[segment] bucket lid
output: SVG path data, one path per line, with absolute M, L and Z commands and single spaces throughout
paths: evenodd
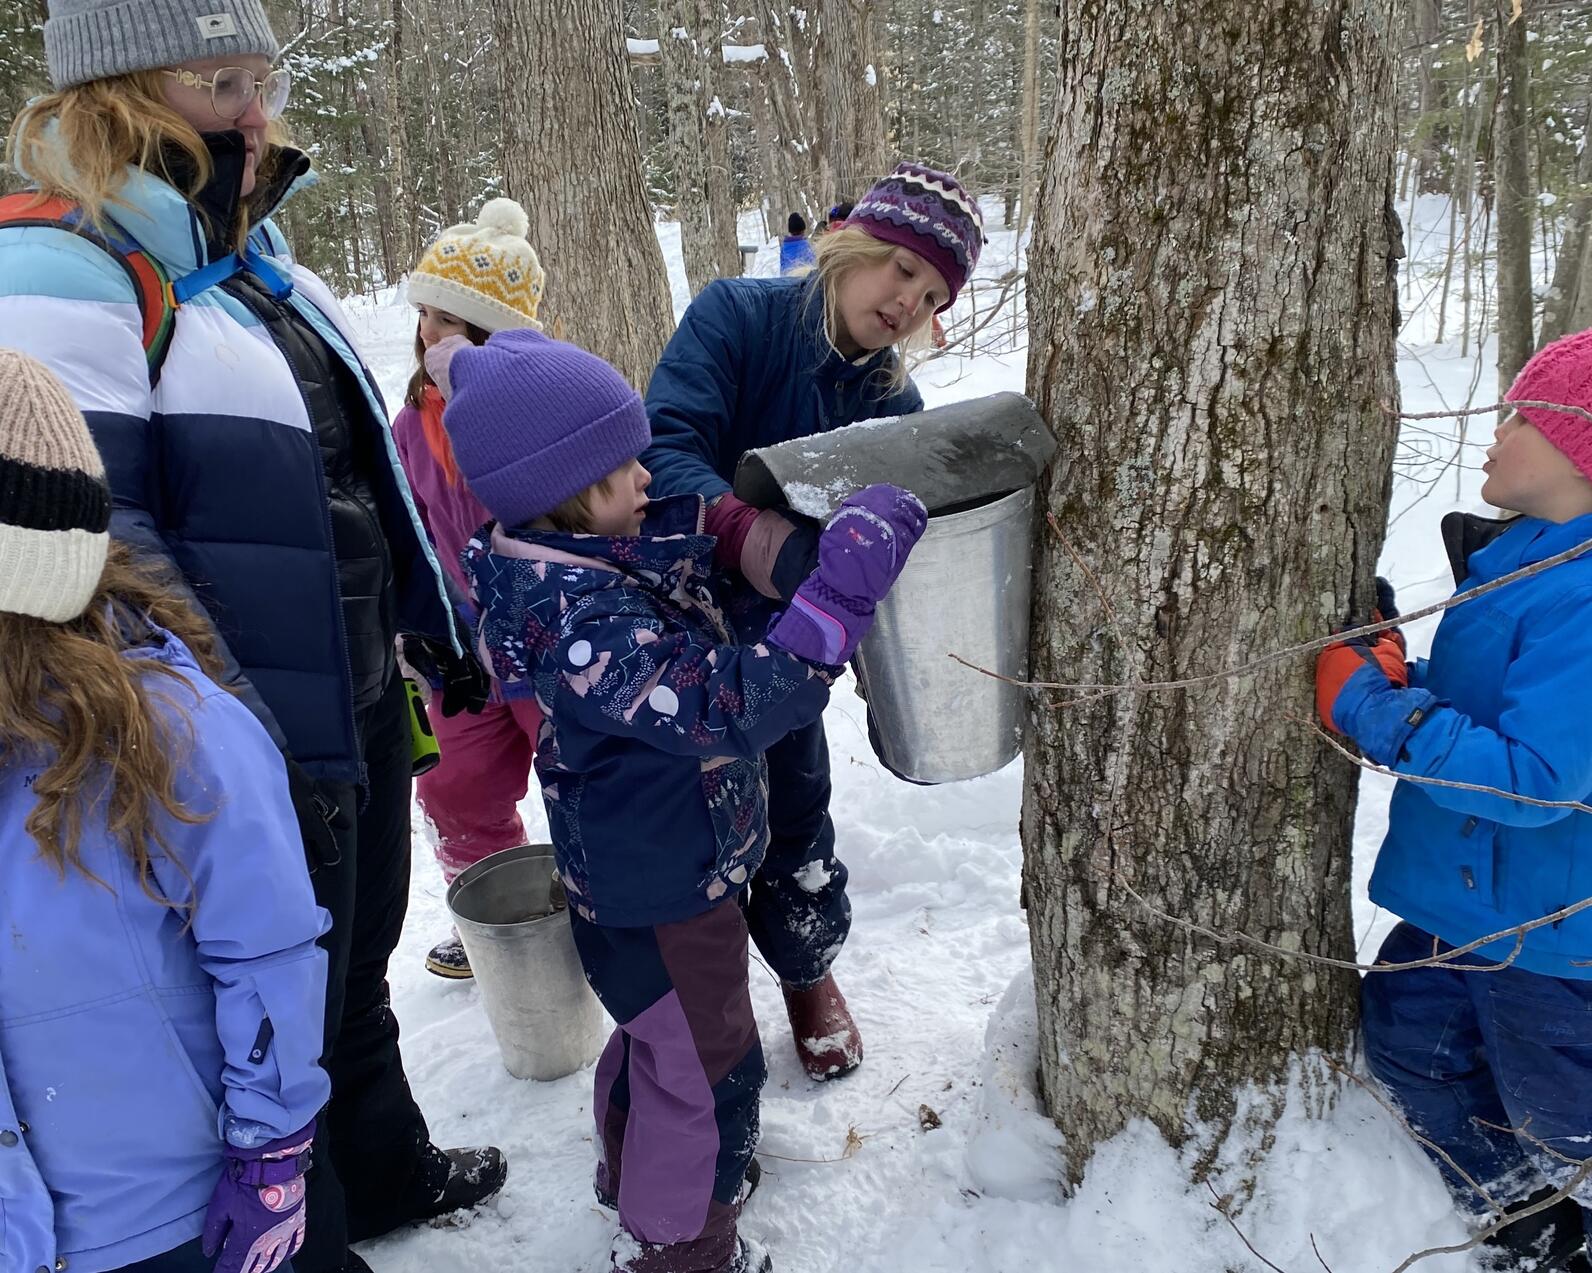
M 758 508 L 785 507 L 825 521 L 847 497 L 873 483 L 890 482 L 914 492 L 932 514 L 998 497 L 1034 484 L 1054 456 L 1058 444 L 1032 403 L 1019 393 L 1001 393 L 895 418 L 861 423 L 747 452 L 740 462 L 733 485 L 737 497 Z

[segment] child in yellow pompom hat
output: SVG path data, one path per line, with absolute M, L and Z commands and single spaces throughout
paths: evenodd
M 405 404 L 393 424 L 394 438 L 421 516 L 444 568 L 467 595 L 458 555 L 471 536 L 491 518 L 462 480 L 442 422 L 443 399 L 424 367 L 425 350 L 453 335 L 481 346 L 492 332 L 534 326 L 547 278 L 528 236 L 528 217 L 519 203 L 505 197 L 487 201 L 474 221 L 449 227 L 426 250 L 408 280 L 408 297 L 419 313 L 415 346 L 417 367 L 409 383 Z M 416 782 L 420 803 L 436 830 L 438 859 L 446 882 L 492 852 L 523 843 L 526 835 L 516 807 L 525 796 L 541 717 L 533 699 L 488 702 L 480 714 L 431 715 L 442 759 Z M 470 965 L 456 933 L 430 950 L 426 967 L 440 976 L 471 977 Z

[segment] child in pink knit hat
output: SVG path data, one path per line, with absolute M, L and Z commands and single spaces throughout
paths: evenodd
M 1517 406 L 1488 452 L 1483 498 L 1522 515 L 1501 522 L 1453 512 L 1442 524 L 1459 588 L 1466 591 L 1524 570 L 1525 576 L 1444 612 L 1429 658 L 1406 664 L 1401 635 L 1335 644 L 1320 655 L 1317 684 L 1324 722 L 1399 776 L 1445 783 L 1399 782 L 1370 884 L 1370 899 L 1403 919 L 1381 947 L 1375 970 L 1361 984 L 1366 1061 L 1427 1149 L 1459 1208 L 1478 1228 L 1495 1220 L 1494 1202 L 1514 1215 L 1551 1202 L 1486 1239 L 1504 1252 L 1497 1267 L 1586 1271 L 1587 1193 L 1554 1199 L 1592 1149 L 1592 910 L 1573 908 L 1592 894 L 1592 817 L 1576 808 L 1592 800 L 1592 414 L 1592 330 L 1554 342 L 1529 361 L 1507 395 Z M 1458 947 L 1464 956 L 1433 966 L 1431 958 Z

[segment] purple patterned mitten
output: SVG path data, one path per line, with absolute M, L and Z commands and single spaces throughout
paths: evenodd
M 270 1273 L 302 1247 L 306 1226 L 304 1173 L 308 1170 L 315 1125 L 314 1120 L 299 1133 L 245 1149 L 229 1143 L 225 1146 L 223 1170 L 206 1213 L 201 1247 L 208 1258 L 220 1251 L 213 1273 Z
M 820 664 L 845 664 L 871 627 L 876 606 L 894 584 L 928 521 L 923 504 L 910 492 L 886 483 L 868 487 L 845 501 L 820 536 L 818 568 L 797 590 L 790 607 L 771 625 L 767 641 L 801 658 Z

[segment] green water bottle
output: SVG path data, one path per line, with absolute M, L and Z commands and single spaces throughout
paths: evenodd
M 440 763 L 441 754 L 440 746 L 430 724 L 425 704 L 418 685 L 413 679 L 405 677 L 404 681 L 410 710 L 411 759 L 412 775 L 417 777 L 428 772 Z

